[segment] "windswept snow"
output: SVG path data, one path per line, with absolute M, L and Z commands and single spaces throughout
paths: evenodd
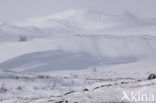
M 140 18 L 129 12 L 119 15 L 104 14 L 104 13 L 98 11 L 85 9 L 79 9 L 75 10 L 71 10 L 43 17 L 34 17 L 23 21 L 19 21 L 12 23 L 0 23 L 0 102 L 5 103 L 62 103 L 61 100 L 65 103 L 100 103 L 121 101 L 123 91 L 128 92 L 134 91 L 136 92 L 156 94 L 155 90 L 156 84 L 156 80 L 147 80 L 148 74 L 156 74 L 156 18 Z M 23 42 L 19 41 L 20 36 L 25 36 L 27 40 Z
M 42 39 L 24 42 L 11 43 L 5 44 L 0 46 L 1 55 L 1 59 L 0 68 L 9 69 L 13 69 L 21 71 L 37 72 L 41 72 L 57 70 L 68 70 L 85 69 L 93 66 L 118 64 L 135 62 L 150 59 L 154 59 L 156 55 L 155 54 L 156 48 L 155 43 L 156 45 L 156 41 L 155 37 L 149 36 L 122 36 L 100 35 L 73 35 L 71 36 L 57 36 L 52 38 L 46 39 Z
M 34 73 L 41 72 L 55 71 L 66 70 L 76 70 L 85 69 L 93 66 L 108 65 L 118 64 L 125 63 L 129 63 L 137 61 L 138 58 L 132 57 L 123 57 L 113 58 L 106 57 L 94 56 L 84 53 L 74 53 L 59 51 L 47 51 L 43 52 L 37 52 L 29 54 L 24 55 L 7 61 L 0 64 L 0 68 L 11 69 L 11 70 L 27 72 L 36 72 Z

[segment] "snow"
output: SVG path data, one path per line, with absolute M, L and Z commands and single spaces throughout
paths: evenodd
M 83 9 L 72 9 L 74 10 L 65 11 L 60 13 L 54 14 L 48 16 L 42 17 L 37 17 L 31 18 L 25 21 L 15 23 L 16 25 L 23 26 L 33 26 L 41 28 L 55 28 L 59 27 L 60 28 L 64 28 L 70 25 L 70 27 L 76 26 L 83 29 L 90 30 L 92 29 L 97 30 L 113 27 L 120 26 L 130 26 L 131 24 L 131 27 L 137 25 L 143 26 L 144 25 L 155 25 L 156 23 L 154 20 L 148 21 L 150 20 L 143 19 L 139 20 L 141 19 L 139 18 L 133 14 L 129 12 L 125 12 L 125 14 L 121 15 L 115 15 L 105 14 L 101 12 L 95 10 Z M 76 25 L 71 25 L 74 24 Z
M 85 9 L 75 9 L 43 17 L 38 17 L 30 18 L 24 21 L 20 21 L 13 23 L 0 23 L 0 103 L 56 103 L 60 101 L 68 101 L 68 103 L 86 103 L 121 102 L 122 94 L 123 90 L 127 93 L 134 91 L 134 92 L 149 93 L 156 95 L 155 89 L 156 80 L 146 80 L 150 74 L 156 74 L 156 18 L 140 18 L 130 12 L 127 12 L 122 15 L 117 15 L 105 14 L 98 11 Z M 27 37 L 28 41 L 21 42 L 18 40 L 20 35 Z
M 91 34 L 108 34 L 119 35 L 124 34 L 122 35 L 127 35 L 136 34 L 134 35 L 141 34 L 155 35 L 156 25 L 156 18 L 142 18 L 138 17 L 130 12 L 125 12 L 124 14 L 120 15 L 105 14 L 105 13 L 94 10 L 84 9 L 72 9 L 74 10 L 70 10 L 59 13 L 48 15 L 50 16 L 40 17 L 34 17 L 23 21 L 19 21 L 12 23 L 1 23 L 0 26 L 0 42 L 13 41 L 18 41 L 19 37 L 19 35 L 25 35 L 29 39 L 48 37 L 55 35 L 59 35 L 78 34 L 84 34 L 82 33 Z
M 123 96 L 122 92 L 130 93 L 131 92 L 150 93 L 156 96 L 155 87 L 156 80 L 147 80 L 147 77 L 151 74 L 156 73 L 155 55 L 156 45 L 156 40 L 155 36 L 145 35 L 97 35 L 76 35 L 54 36 L 50 38 L 37 39 L 29 41 L 23 42 L 12 42 L 4 43 L 0 45 L 1 57 L 2 57 L 0 65 L 0 101 L 4 103 L 55 103 L 61 101 L 67 101 L 70 103 L 78 102 L 79 103 L 88 103 L 111 102 L 122 102 L 121 99 Z
M 144 93 L 151 93 L 154 95 L 156 94 L 154 90 L 156 81 L 154 80 L 148 80 L 146 79 L 147 77 L 150 73 L 137 72 L 137 70 L 132 72 L 127 72 L 127 70 L 123 69 L 126 72 L 124 72 L 120 70 L 122 69 L 117 66 L 112 66 L 104 69 L 98 68 L 93 68 L 85 70 L 69 71 L 53 72 L 49 72 L 49 76 L 44 75 L 36 74 L 30 74 L 1 70 L 0 72 L 1 80 L 0 78 L 1 94 L 0 96 L 2 103 L 6 103 L 10 102 L 15 103 L 22 103 L 26 102 L 35 103 L 50 103 L 54 103 L 57 101 L 69 101 L 69 103 L 77 102 L 79 103 L 102 102 L 121 101 L 122 96 L 123 96 L 122 92 L 124 91 L 128 93 L 132 91 Z M 124 66 L 119 65 L 124 68 L 128 69 L 130 68 L 127 68 L 132 66 L 129 64 L 123 64 Z M 117 73 L 116 69 L 120 69 Z M 4 89 L 5 88 L 8 90 L 4 91 Z M 135 63 L 131 65 L 135 65 L 137 65 Z M 84 91 L 86 89 L 89 91 Z M 110 70 L 111 67 L 112 73 Z M 144 65 L 141 66 L 144 67 Z M 140 81 L 137 80 L 142 80 Z
M 129 63 L 143 60 L 155 58 L 155 53 L 156 49 L 155 42 L 156 44 L 156 39 L 152 37 L 148 36 L 122 36 L 100 35 L 73 35 L 66 36 L 62 37 L 58 36 L 52 38 L 46 39 L 39 39 L 31 41 L 23 42 L 10 43 L 2 45 L 0 45 L 1 57 L 0 61 L 2 62 L 0 65 L 1 68 L 10 69 L 23 70 L 27 70 L 23 67 L 28 68 L 28 71 L 32 71 L 36 72 L 56 70 L 73 69 L 83 69 L 88 68 L 92 66 L 103 65 L 109 65 L 116 64 Z

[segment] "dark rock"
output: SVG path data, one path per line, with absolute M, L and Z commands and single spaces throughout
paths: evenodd
M 65 103 L 69 103 L 68 102 L 66 99 Z
M 88 89 L 85 89 L 83 90 L 84 92 L 89 91 Z
M 57 103 L 63 103 L 63 101 L 56 101 L 58 102 L 54 102 Z
M 155 74 L 151 74 L 148 76 L 148 80 L 155 79 L 156 79 L 156 75 Z

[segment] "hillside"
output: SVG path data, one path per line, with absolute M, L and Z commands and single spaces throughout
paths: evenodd
M 66 36 L 56 36 L 52 38 L 46 39 L 39 39 L 31 41 L 23 42 L 9 43 L 0 45 L 1 57 L 0 62 L 1 60 L 0 67 L 0 68 L 7 69 L 22 71 L 37 72 L 45 72 L 57 70 L 73 70 L 86 69 L 95 66 L 105 66 L 123 64 L 133 63 L 143 61 L 155 61 L 156 42 L 156 38 L 152 36 L 140 35 L 142 36 L 124 36 L 104 35 L 71 35 Z

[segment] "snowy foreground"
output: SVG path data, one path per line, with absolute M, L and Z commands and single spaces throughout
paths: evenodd
M 97 68 L 93 67 L 89 69 L 83 70 L 77 70 L 61 71 L 51 72 L 43 74 L 37 74 L 23 73 L 4 70 L 0 70 L 0 102 L 3 103 L 113 103 L 120 102 L 128 100 L 122 100 L 123 92 L 126 92 L 131 97 L 131 92 L 140 93 L 145 93 L 148 97 L 151 94 L 155 96 L 156 94 L 155 87 L 156 89 L 156 80 L 147 80 L 148 75 L 152 72 L 145 71 L 147 72 L 138 72 L 142 69 L 145 69 L 147 65 L 151 65 L 150 69 L 154 69 L 156 66 L 156 64 L 152 63 L 144 62 L 140 62 L 136 63 L 128 64 L 123 64 L 119 65 L 109 66 L 102 70 L 103 67 L 99 67 Z M 150 97 L 141 99 L 139 103 L 151 103 Z M 136 97 L 136 101 L 139 102 L 139 97 L 139 93 Z M 138 70 L 132 67 L 141 68 Z M 131 73 L 127 71 L 131 69 Z M 134 102 L 128 101 L 128 103 L 132 103 Z M 155 100 L 151 102 L 154 103 Z M 141 67 L 142 64 L 142 68 Z
M 156 90 L 155 92 L 156 84 L 156 80 L 147 80 L 149 74 L 156 74 L 156 53 L 155 55 L 156 47 L 156 38 L 153 36 L 142 35 L 128 36 L 98 35 L 69 35 L 67 36 L 59 36 L 53 37 L 46 39 L 40 39 L 32 40 L 24 42 L 15 42 L 1 43 L 0 48 L 1 55 L 0 62 L 0 103 L 116 103 L 120 102 L 131 103 L 135 102 L 146 103 L 155 103 L 156 99 Z M 129 96 L 130 100 L 121 99 L 125 93 Z M 131 98 L 131 93 L 137 94 L 135 99 Z

